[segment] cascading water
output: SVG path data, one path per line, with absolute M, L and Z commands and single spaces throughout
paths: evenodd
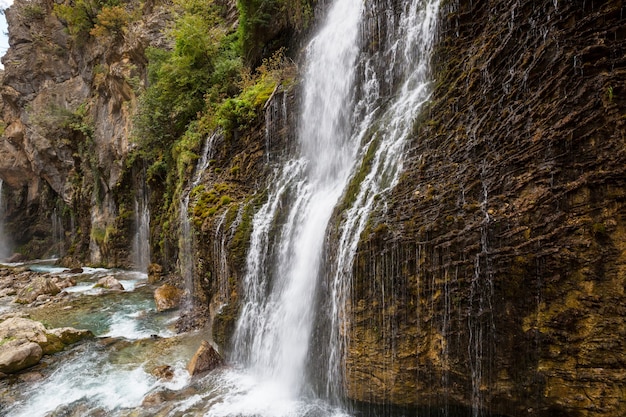
M 9 250 L 9 245 L 5 233 L 4 228 L 6 208 L 3 192 L 3 181 L 4 180 L 0 179 L 0 260 L 6 259 L 10 255 Z
M 345 343 L 339 334 L 352 261 L 359 237 L 374 206 L 375 196 L 394 186 L 400 169 L 404 144 L 421 105 L 429 98 L 428 60 L 433 39 L 439 1 L 426 2 L 415 0 L 405 5 L 397 23 L 392 16 L 386 42 L 389 49 L 374 54 L 362 53 L 364 5 L 361 0 L 336 0 L 330 8 L 324 26 L 308 47 L 299 134 L 300 158 L 289 160 L 277 174 L 267 201 L 255 215 L 244 283 L 243 305 L 235 334 L 234 359 L 252 370 L 264 387 L 262 399 L 267 405 L 315 395 L 308 369 L 313 323 L 322 312 L 317 306 L 321 280 L 330 280 L 331 313 L 330 348 L 325 354 L 327 363 L 323 378 L 328 386 L 324 396 L 332 400 L 341 396 L 341 358 Z M 367 170 L 354 200 L 345 214 L 333 276 L 329 278 L 321 277 L 329 271 L 324 264 L 324 244 L 329 221 L 356 168 L 362 163 Z M 237 408 L 233 400 L 228 411 L 243 414 L 263 414 L 263 406 L 257 404 L 255 410 Z M 385 104 L 381 95 L 382 89 L 395 93 Z M 373 138 L 367 138 L 375 123 L 377 132 Z M 386 73 L 380 74 L 379 68 L 390 68 Z
M 150 260 L 150 245 L 149 241 L 150 225 L 149 196 L 145 181 L 142 181 L 141 185 L 135 198 L 135 233 L 133 241 L 133 260 L 135 269 L 140 272 L 147 273 Z
M 179 250 L 180 270 L 185 286 L 185 290 L 187 294 L 184 307 L 187 311 L 191 306 L 193 295 L 193 279 L 195 268 L 193 254 L 193 239 L 188 211 L 189 207 L 190 195 L 194 188 L 199 185 L 203 175 L 209 165 L 215 142 L 220 135 L 218 131 L 206 139 L 201 156 L 197 163 L 194 176 L 189 188 L 185 192 L 180 205 L 180 227 Z
M 51 254 L 55 257 L 60 257 L 64 255 L 65 250 L 64 245 L 64 241 L 65 233 L 63 228 L 63 224 L 61 216 L 59 216 L 57 207 L 56 209 L 55 207 L 51 216 L 52 231 L 53 237 L 52 235 L 53 241 L 52 252 Z
M 235 335 L 235 357 L 249 366 L 263 379 L 274 385 L 281 399 L 297 398 L 310 388 L 305 374 L 312 326 L 315 315 L 315 301 L 326 227 L 334 209 L 346 185 L 357 151 L 358 143 L 351 142 L 351 113 L 360 37 L 359 25 L 363 9 L 363 2 L 359 0 L 339 0 L 332 5 L 325 25 L 309 46 L 307 53 L 308 62 L 304 85 L 304 100 L 299 132 L 300 158 L 288 162 L 276 182 L 277 186 L 262 209 L 255 216 L 252 240 L 247 263 L 248 271 L 244 284 L 245 302 Z M 291 204 L 286 220 L 280 231 L 280 244 L 271 263 L 276 266 L 272 268 L 265 258 L 273 218 L 285 199 Z
M 430 59 L 435 34 L 440 0 L 426 2 L 414 0 L 404 4 L 398 21 L 388 33 L 379 52 L 370 57 L 365 63 L 364 90 L 363 98 L 355 107 L 365 109 L 367 115 L 361 125 L 361 131 L 354 134 L 359 138 L 366 135 L 373 121 L 377 123 L 376 132 L 371 140 L 362 150 L 362 169 L 367 168 L 351 206 L 343 214 L 336 251 L 331 256 L 334 261 L 329 267 L 331 271 L 329 301 L 330 341 L 328 354 L 327 385 L 328 396 L 341 391 L 342 355 L 349 342 L 339 333 L 343 322 L 349 315 L 345 312 L 346 301 L 349 291 L 353 262 L 360 236 L 366 226 L 371 213 L 376 207 L 377 196 L 385 193 L 395 186 L 402 168 L 402 156 L 405 149 L 405 143 L 411 132 L 422 105 L 428 101 L 430 94 Z M 397 92 L 382 115 L 378 116 L 374 104 L 379 102 L 381 90 L 388 89 L 394 90 L 393 85 L 383 87 L 383 83 L 399 84 Z M 382 77 L 374 68 L 387 68 Z M 379 12 L 370 14 L 378 17 L 383 14 Z

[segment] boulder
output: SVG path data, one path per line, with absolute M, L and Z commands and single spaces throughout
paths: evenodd
M 2 345 L 0 352 L 0 372 L 9 374 L 17 372 L 37 364 L 40 360 L 43 354 L 43 350 L 37 343 L 23 340 L 12 340 Z
M 154 368 L 151 373 L 152 375 L 161 380 L 170 380 L 174 377 L 174 372 L 170 365 L 162 365 Z
M 123 291 L 124 287 L 122 285 L 117 279 L 112 276 L 107 276 L 102 278 L 96 283 L 95 287 L 108 289 L 115 290 L 119 290 Z
M 82 274 L 84 272 L 83 268 L 79 267 L 75 268 L 73 268 L 66 271 L 67 273 L 72 274 Z
M 59 339 L 64 345 L 68 345 L 76 343 L 84 339 L 94 337 L 94 334 L 89 330 L 70 328 L 72 327 L 66 327 L 62 328 L 56 328 L 49 331 L 47 335 L 53 335 L 59 338 Z
M 161 265 L 154 263 L 153 263 L 149 265 L 148 270 L 148 282 L 150 283 L 154 283 L 158 282 L 162 279 L 162 275 L 163 269 Z
M 221 356 L 213 346 L 208 341 L 204 340 L 198 350 L 189 363 L 187 367 L 188 372 L 192 376 L 207 372 L 223 365 L 224 362 Z
M 9 317 L 0 324 L 0 349 L 4 349 L 5 345 L 1 341 L 25 340 L 39 344 L 46 343 L 47 341 L 45 326 L 38 322 L 22 317 Z
M 26 260 L 26 256 L 20 253 L 15 253 L 5 261 L 8 263 L 17 263 L 22 262 Z
M 68 345 L 93 335 L 90 331 L 67 328 L 53 329 L 49 331 L 40 323 L 23 317 L 10 317 L 0 323 L 0 373 L 12 373 L 37 364 L 44 354 L 51 354 L 61 351 Z
M 35 276 L 30 283 L 26 284 L 23 288 L 18 291 L 15 302 L 23 304 L 28 304 L 34 302 L 39 296 L 44 295 L 54 296 L 58 294 L 61 290 L 50 277 L 44 276 Z
M 155 290 L 154 295 L 157 311 L 160 312 L 172 309 L 179 307 L 182 298 L 183 292 L 179 289 L 169 284 L 164 284 Z

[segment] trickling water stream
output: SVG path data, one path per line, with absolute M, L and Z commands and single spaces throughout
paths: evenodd
M 135 269 L 143 273 L 147 273 L 150 262 L 150 244 L 149 240 L 150 226 L 150 222 L 149 199 L 147 187 L 144 180 L 142 181 L 134 201 L 135 207 L 135 235 L 133 239 L 133 261 Z
M 180 204 L 180 226 L 179 253 L 180 271 L 184 281 L 185 289 L 187 294 L 185 298 L 185 309 L 187 310 L 191 307 L 191 303 L 193 296 L 193 280 L 195 269 L 195 261 L 193 255 L 193 238 L 188 210 L 189 210 L 190 196 L 195 187 L 200 184 L 202 177 L 210 162 L 215 142 L 219 136 L 219 133 L 215 133 L 206 139 L 201 156 L 197 163 L 193 179 L 189 187 L 184 194 Z
M 10 256 L 9 249 L 10 249 L 4 229 L 6 208 L 3 191 L 3 181 L 4 180 L 0 179 L 0 260 L 5 259 Z

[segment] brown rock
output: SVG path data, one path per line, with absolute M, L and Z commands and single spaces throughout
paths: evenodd
M 173 369 L 168 365 L 163 365 L 155 367 L 152 371 L 151 374 L 159 379 L 166 380 L 170 380 L 173 378 L 174 374 Z
M 125 289 L 122 285 L 117 279 L 112 276 L 107 276 L 103 278 L 102 278 L 96 283 L 95 287 L 108 289 L 115 290 L 119 290 L 123 291 Z
M 7 263 L 15 263 L 22 262 L 26 260 L 26 256 L 20 253 L 14 253 L 11 257 L 6 260 Z
M 93 333 L 89 330 L 70 328 L 72 327 L 65 327 L 63 328 L 58 328 L 50 330 L 48 334 L 49 335 L 51 334 L 59 338 L 59 339 L 63 344 L 68 345 L 76 343 L 84 339 L 94 337 Z
M 0 352 L 0 372 L 7 373 L 14 373 L 32 366 L 39 362 L 43 354 L 42 348 L 36 343 L 28 341 L 18 340 L 12 340 L 2 346 L 4 348 Z
M 198 350 L 193 357 L 187 367 L 188 372 L 191 376 L 210 371 L 224 364 L 223 360 L 221 356 L 209 342 L 204 340 Z
M 24 304 L 33 303 L 40 295 L 57 295 L 61 290 L 53 281 L 51 278 L 44 276 L 36 276 L 33 280 L 19 291 L 17 296 L 15 302 Z
M 45 376 L 40 372 L 27 372 L 20 375 L 19 374 L 18 380 L 21 382 L 34 382 L 42 380 Z
M 162 275 L 163 269 L 161 265 L 154 263 L 153 263 L 149 265 L 148 270 L 148 279 L 149 283 L 154 283 L 158 282 L 162 279 Z
M 157 311 L 161 312 L 179 307 L 182 297 L 182 291 L 174 286 L 167 284 L 165 284 L 155 290 L 154 295 Z
M 67 273 L 72 274 L 82 274 L 84 272 L 83 268 L 79 267 L 75 268 L 73 268 L 68 270 Z

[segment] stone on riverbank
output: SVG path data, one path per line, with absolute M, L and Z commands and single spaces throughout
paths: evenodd
M 92 331 L 66 328 L 47 330 L 43 324 L 23 317 L 12 317 L 0 322 L 0 373 L 14 373 L 37 364 L 44 354 L 51 354 L 61 351 L 67 346 L 85 338 L 93 337 Z
M 188 372 L 192 376 L 207 372 L 223 365 L 224 362 L 221 356 L 208 341 L 204 340 L 198 350 L 193 357 L 187 367 Z
M 182 297 L 182 291 L 179 289 L 169 284 L 164 284 L 155 290 L 154 295 L 157 311 L 160 312 L 172 309 L 179 307 Z
M 30 283 L 26 285 L 18 291 L 15 302 L 22 304 L 28 304 L 34 302 L 40 295 L 47 295 L 54 296 L 61 292 L 61 290 L 51 277 L 44 276 L 35 276 Z
M 118 290 L 122 291 L 125 289 L 122 285 L 117 279 L 112 276 L 108 276 L 101 278 L 95 285 L 96 288 L 101 288 L 113 290 Z
M 8 342 L 3 344 L 0 348 L 0 372 L 9 374 L 14 373 L 32 366 L 36 365 L 40 360 L 43 355 L 43 350 L 37 343 L 21 340 L 11 340 Z

